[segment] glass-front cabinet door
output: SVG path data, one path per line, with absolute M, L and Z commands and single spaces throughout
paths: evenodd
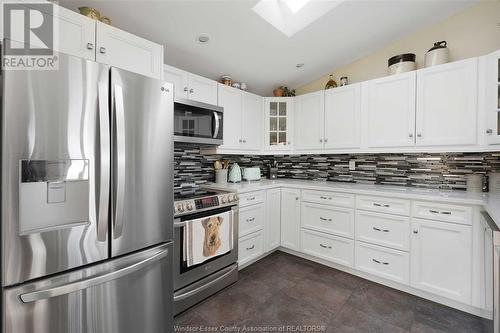
M 292 149 L 292 126 L 293 98 L 287 97 L 271 97 L 266 99 L 265 106 L 266 104 L 265 122 L 266 126 L 265 135 L 265 144 L 267 149 L 272 150 L 287 150 Z
M 487 93 L 486 101 L 487 119 L 487 123 L 486 130 L 487 140 L 489 144 L 500 144 L 500 50 L 493 53 L 488 56 L 487 75 L 486 73 L 487 81 L 486 85 Z

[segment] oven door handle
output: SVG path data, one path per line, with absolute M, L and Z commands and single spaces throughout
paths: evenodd
M 215 279 L 201 286 L 194 289 L 181 294 L 177 295 L 174 294 L 174 302 L 177 302 L 185 299 L 191 296 L 209 288 L 220 281 L 224 279 L 233 272 L 238 269 L 238 266 L 235 264 L 221 271 L 223 274 L 218 277 Z M 226 270 L 225 272 L 223 271 Z
M 178 228 L 186 226 L 186 221 L 181 221 L 181 219 L 174 219 L 174 228 Z
M 219 123 L 219 118 L 218 113 L 214 111 L 213 114 L 213 116 L 215 120 L 215 127 L 213 135 L 213 138 L 216 139 L 218 137 L 220 124 Z

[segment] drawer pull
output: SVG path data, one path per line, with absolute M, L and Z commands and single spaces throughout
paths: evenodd
M 251 201 L 256 199 L 255 195 L 254 197 L 251 197 L 247 198 L 247 201 Z
M 388 208 L 391 206 L 388 204 L 383 204 L 377 203 L 373 203 L 374 206 L 379 207 L 384 207 Z
M 332 249 L 332 246 L 328 246 L 320 243 L 320 245 L 322 248 L 331 249 Z
M 453 213 L 449 211 L 442 211 L 439 213 L 447 215 L 451 215 Z
M 371 260 L 378 264 L 389 265 L 389 263 L 387 262 L 382 262 L 378 260 L 374 259 Z
M 330 219 L 322 217 L 320 217 L 320 220 L 324 221 L 328 221 L 331 222 L 332 221 L 331 217 Z
M 439 214 L 439 211 L 435 210 L 431 210 L 433 209 L 429 210 L 429 212 L 435 214 Z
M 250 218 L 246 219 L 247 222 L 251 222 L 255 220 L 255 217 Z
M 386 229 L 382 229 L 375 227 L 373 227 L 373 230 L 380 232 L 388 232 L 391 230 Z
M 320 199 L 327 200 L 332 200 L 332 197 L 330 197 L 320 196 Z
M 250 246 L 252 247 L 247 247 L 246 250 L 251 250 L 255 248 L 255 245 Z
M 429 212 L 435 214 L 451 215 L 453 213 L 450 211 L 439 211 L 431 209 L 430 208 Z

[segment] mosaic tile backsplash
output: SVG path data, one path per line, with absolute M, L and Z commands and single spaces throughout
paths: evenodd
M 465 190 L 466 182 L 466 175 L 472 173 L 480 173 L 486 175 L 491 171 L 500 171 L 500 152 L 486 153 L 447 153 L 369 154 L 311 155 L 254 156 L 228 155 L 212 155 L 206 156 L 201 154 L 198 146 L 175 144 L 175 163 L 174 184 L 176 192 L 188 191 L 205 183 L 214 181 L 213 162 L 218 159 L 227 159 L 238 164 L 243 167 L 256 166 L 261 168 L 262 177 L 267 177 L 267 165 L 273 161 L 278 161 L 278 178 L 285 178 L 362 183 L 408 186 L 415 186 L 425 188 L 452 189 Z M 349 171 L 349 160 L 356 160 L 356 170 Z M 485 180 L 485 191 L 487 182 Z

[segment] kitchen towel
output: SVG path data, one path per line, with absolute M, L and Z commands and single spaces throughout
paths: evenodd
M 230 212 L 229 212 L 187 221 L 184 230 L 184 243 L 183 260 L 187 263 L 187 267 L 199 264 L 213 257 L 227 253 L 233 249 L 233 227 Z

